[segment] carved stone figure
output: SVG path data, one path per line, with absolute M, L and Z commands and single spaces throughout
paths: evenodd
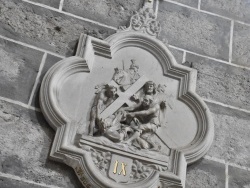
M 157 129 L 161 126 L 160 113 L 165 113 L 164 110 L 166 106 L 165 102 L 157 98 L 157 93 L 165 93 L 164 87 L 159 84 L 158 89 L 153 81 L 148 81 L 141 85 L 141 89 L 138 91 L 138 95 L 134 94 L 130 100 L 135 102 L 126 107 L 117 108 L 117 111 L 105 118 L 100 118 L 100 115 L 103 110 L 107 108 L 110 104 L 116 100 L 116 95 L 119 91 L 121 89 L 120 93 L 125 91 L 121 88 L 116 88 L 115 86 L 107 85 L 102 89 L 100 90 L 95 98 L 91 111 L 90 117 L 89 134 L 91 137 L 95 132 L 99 131 L 99 136 L 104 136 L 116 143 L 121 142 L 124 144 L 132 145 L 136 141 L 138 147 L 142 149 L 158 150 L 161 148 L 155 143 L 151 139 L 155 134 Z M 140 77 L 138 72 L 139 66 L 135 64 L 135 60 L 133 59 L 129 69 L 125 71 L 120 69 L 115 69 L 114 75 L 112 79 L 119 85 L 125 86 L 129 86 L 133 85 Z M 130 83 L 127 85 L 125 83 Z M 119 100 L 118 96 L 117 100 Z M 156 91 L 159 90 L 160 92 Z
M 131 84 L 130 80 L 130 76 L 128 72 L 122 69 L 115 68 L 115 73 L 113 77 L 113 80 L 119 85 L 124 85 L 122 86 L 129 85 Z
M 147 82 L 146 82 L 143 89 L 144 89 L 145 96 L 146 95 L 151 95 L 152 96 L 156 94 L 156 85 L 153 81 L 149 81 Z
M 146 5 L 132 17 L 128 28 L 121 28 L 116 33 L 103 40 L 82 34 L 79 41 L 76 56 L 63 59 L 51 68 L 45 76 L 40 91 L 40 99 L 41 109 L 49 123 L 56 132 L 50 155 L 52 159 L 66 163 L 74 169 L 79 179 L 84 187 L 140 188 L 145 187 L 155 188 L 172 187 L 185 188 L 186 166 L 197 161 L 206 154 L 213 140 L 213 122 L 208 108 L 195 91 L 197 71 L 177 63 L 167 46 L 157 39 L 161 28 L 153 11 L 154 1 L 147 1 Z M 109 84 L 101 84 L 95 92 L 93 86 L 105 82 Z
M 146 94 L 141 102 L 135 106 L 124 108 L 122 110 L 126 116 L 127 119 L 133 119 L 137 125 L 137 126 L 128 127 L 124 128 L 128 131 L 134 132 L 131 137 L 126 140 L 127 141 L 123 141 L 123 143 L 132 144 L 132 143 L 135 139 L 143 149 L 149 149 L 149 148 L 157 150 L 158 149 L 156 145 L 150 139 L 150 137 L 146 138 L 146 140 L 142 137 L 147 133 L 153 134 L 156 132 L 157 128 L 161 126 L 160 123 L 159 116 L 160 110 L 160 106 L 158 103 L 154 102 L 154 100 L 152 96 Z
M 135 62 L 137 60 L 133 59 L 130 61 L 132 62 L 129 69 L 127 70 L 115 68 L 115 72 L 113 76 L 113 80 L 118 84 L 123 91 L 127 89 L 132 84 L 140 78 L 140 74 L 138 73 L 139 67 Z
M 137 61 L 134 59 L 131 60 L 132 64 L 131 63 L 130 67 L 127 72 L 129 72 L 130 76 L 130 83 L 132 84 L 137 80 L 140 78 L 140 74 L 138 73 L 139 67 L 135 62 Z
M 101 121 L 102 121 L 99 117 L 100 113 L 115 100 L 116 96 L 117 88 L 111 85 L 105 85 L 105 86 L 96 96 L 94 100 L 94 102 L 92 106 L 90 116 L 89 134 L 91 137 L 100 127 Z M 96 127 L 98 129 L 95 131 L 94 131 Z

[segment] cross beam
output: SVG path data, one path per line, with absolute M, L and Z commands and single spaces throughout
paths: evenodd
M 147 81 L 149 81 L 149 79 L 145 76 L 143 75 L 132 85 L 124 92 L 119 92 L 118 90 L 118 98 L 112 103 L 100 114 L 100 118 L 104 119 L 116 112 L 122 105 L 126 103 L 129 107 L 131 105 L 131 101 L 130 100 L 131 96 L 135 94 L 138 90 L 142 88 Z M 112 84 L 114 85 L 114 81 Z

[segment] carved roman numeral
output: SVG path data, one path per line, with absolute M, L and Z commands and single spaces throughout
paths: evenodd
M 124 174 L 122 175 L 126 176 L 126 169 L 127 163 L 126 165 L 123 161 L 121 164 L 121 170 L 118 174 L 118 175 Z M 117 170 L 117 169 L 119 165 L 119 163 L 116 159 L 113 172 L 115 174 L 117 174 Z
M 120 176 L 121 172 L 125 177 L 126 175 L 126 167 L 127 165 L 126 164 L 122 162 L 122 168 L 120 172 L 118 173 Z
M 119 163 L 116 159 L 114 169 L 113 173 L 116 174 L 117 172 L 117 168 Z

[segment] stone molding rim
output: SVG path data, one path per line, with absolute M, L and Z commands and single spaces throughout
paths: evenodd
M 177 157 L 172 157 L 172 161 L 178 164 L 172 168 L 174 183 L 177 187 L 177 185 L 185 186 L 185 175 L 182 173 L 187 169 L 180 166 L 185 166 L 184 154 L 188 164 L 193 163 L 205 155 L 212 143 L 214 131 L 213 122 L 211 115 L 207 106 L 203 100 L 195 93 L 196 77 L 197 71 L 193 69 L 178 64 L 172 54 L 162 42 L 145 34 L 132 31 L 121 31 L 104 40 L 104 41 L 82 34 L 79 43 L 77 56 L 70 57 L 62 60 L 57 63 L 48 71 L 43 80 L 40 91 L 40 101 L 41 109 L 46 119 L 56 132 L 51 151 L 50 156 L 53 159 L 67 164 L 74 168 L 81 182 L 87 187 L 91 185 L 98 187 L 109 186 L 102 183 L 105 182 L 110 182 L 109 178 L 101 178 L 92 173 L 94 165 L 88 152 L 81 149 L 73 145 L 74 137 L 77 127 L 77 123 L 71 120 L 62 112 L 56 99 L 65 79 L 71 75 L 80 72 L 90 72 L 93 65 L 93 58 L 97 55 L 109 58 L 117 51 L 122 48 L 129 46 L 133 46 L 140 47 L 152 53 L 161 64 L 164 76 L 168 76 L 180 81 L 179 93 L 178 98 L 190 107 L 198 118 L 200 124 L 196 135 L 193 141 L 188 145 L 184 147 L 173 150 Z M 170 181 L 164 179 L 164 175 L 160 173 L 144 183 L 148 183 L 153 188 L 158 180 L 158 177 L 167 184 L 171 184 Z M 76 168 L 80 166 L 83 169 L 85 169 L 84 176 L 79 176 Z M 83 53 L 89 47 L 89 53 Z M 143 185 L 139 183 L 138 188 Z M 119 185 L 120 188 L 127 187 Z M 73 132 L 70 130 L 73 126 Z M 133 187 L 138 186 L 135 183 Z M 88 161 L 89 166 L 85 161 Z

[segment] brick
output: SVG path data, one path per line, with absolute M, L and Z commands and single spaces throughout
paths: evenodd
M 39 94 L 40 88 L 43 78 L 49 69 L 55 64 L 59 61 L 61 60 L 61 58 L 48 54 L 47 55 L 47 59 L 46 57 L 45 63 L 40 76 L 38 81 L 37 85 L 32 101 L 31 105 L 37 108 L 40 108 L 39 101 Z
M 250 186 L 250 171 L 243 170 L 235 167 L 229 166 L 228 172 L 229 176 L 229 188 L 249 188 Z
M 180 3 L 193 7 L 197 8 L 198 6 L 198 0 L 172 0 L 177 2 Z
M 48 184 L 60 187 L 65 187 L 70 188 L 81 187 L 80 183 L 75 174 L 73 169 L 61 163 L 54 162 L 48 159 L 51 145 L 55 134 L 44 119 L 41 113 L 18 106 L 6 102 L 0 101 L 0 142 L 0 171 L 12 175 L 17 175 L 28 180 L 38 183 Z
M 88 34 L 95 37 L 104 39 L 115 32 L 114 30 L 103 27 L 92 23 L 77 19 L 73 17 L 54 11 L 26 3 L 19 0 L 9 0 L 11 1 L 0 0 L 0 8 L 1 12 L 0 17 L 0 35 L 24 42 L 52 52 L 58 53 L 65 56 L 70 56 L 74 55 L 74 52 L 81 33 Z
M 167 49 L 169 49 L 175 58 L 177 62 L 177 63 L 182 64 L 183 58 L 183 51 L 168 47 L 170 48 Z
M 249 139 L 250 131 L 250 114 L 240 111 L 224 107 L 214 104 L 208 103 L 208 106 L 212 114 L 215 126 L 215 135 L 213 144 L 208 154 L 210 156 L 225 160 L 225 161 L 243 166 L 250 167 L 250 137 Z
M 42 59 L 43 53 L 36 50 L 25 47 L 15 43 L 0 39 L 0 94 L 2 97 L 6 97 L 11 99 L 20 101 L 24 103 L 28 103 L 29 99 L 39 68 Z
M 209 56 L 214 57 L 219 59 L 228 60 L 229 56 L 229 47 L 230 25 L 230 21 L 214 16 L 210 15 L 191 9 L 184 7 L 179 6 L 168 2 L 160 1 L 159 7 L 158 18 L 161 23 L 162 27 L 162 31 L 160 37 L 160 39 L 168 41 L 170 45 L 176 46 L 200 54 Z
M 192 67 L 198 70 L 197 86 L 196 88 L 197 92 L 201 97 L 237 107 L 250 110 L 250 103 L 249 99 L 250 97 L 250 70 L 240 68 L 236 67 L 230 65 L 205 58 L 187 53 L 186 59 L 188 62 L 192 62 Z
M 90 0 L 92 1 L 86 0 L 65 0 L 64 3 L 63 10 L 77 15 L 86 18 L 100 22 L 109 25 L 114 26 L 116 27 L 125 25 L 129 22 L 130 18 L 133 14 L 133 12 L 139 10 L 142 6 L 144 1 L 142 0 L 131 0 L 127 1 L 121 0 Z
M 204 160 L 195 163 L 187 168 L 186 187 L 187 188 L 220 188 L 225 187 L 225 165 L 216 162 L 203 159 Z
M 46 187 L 34 184 L 27 183 L 19 180 L 10 179 L 5 177 L 0 177 L 0 187 L 3 188 L 44 188 Z
M 60 0 L 29 0 L 37 3 L 39 3 L 44 4 L 55 8 L 59 8 Z
M 231 1 L 225 0 L 201 0 L 201 9 L 214 13 L 227 17 L 245 22 L 250 23 L 250 4 L 248 0 L 229 0 Z
M 250 67 L 250 26 L 248 26 L 235 22 L 234 28 L 233 39 L 232 63 Z

